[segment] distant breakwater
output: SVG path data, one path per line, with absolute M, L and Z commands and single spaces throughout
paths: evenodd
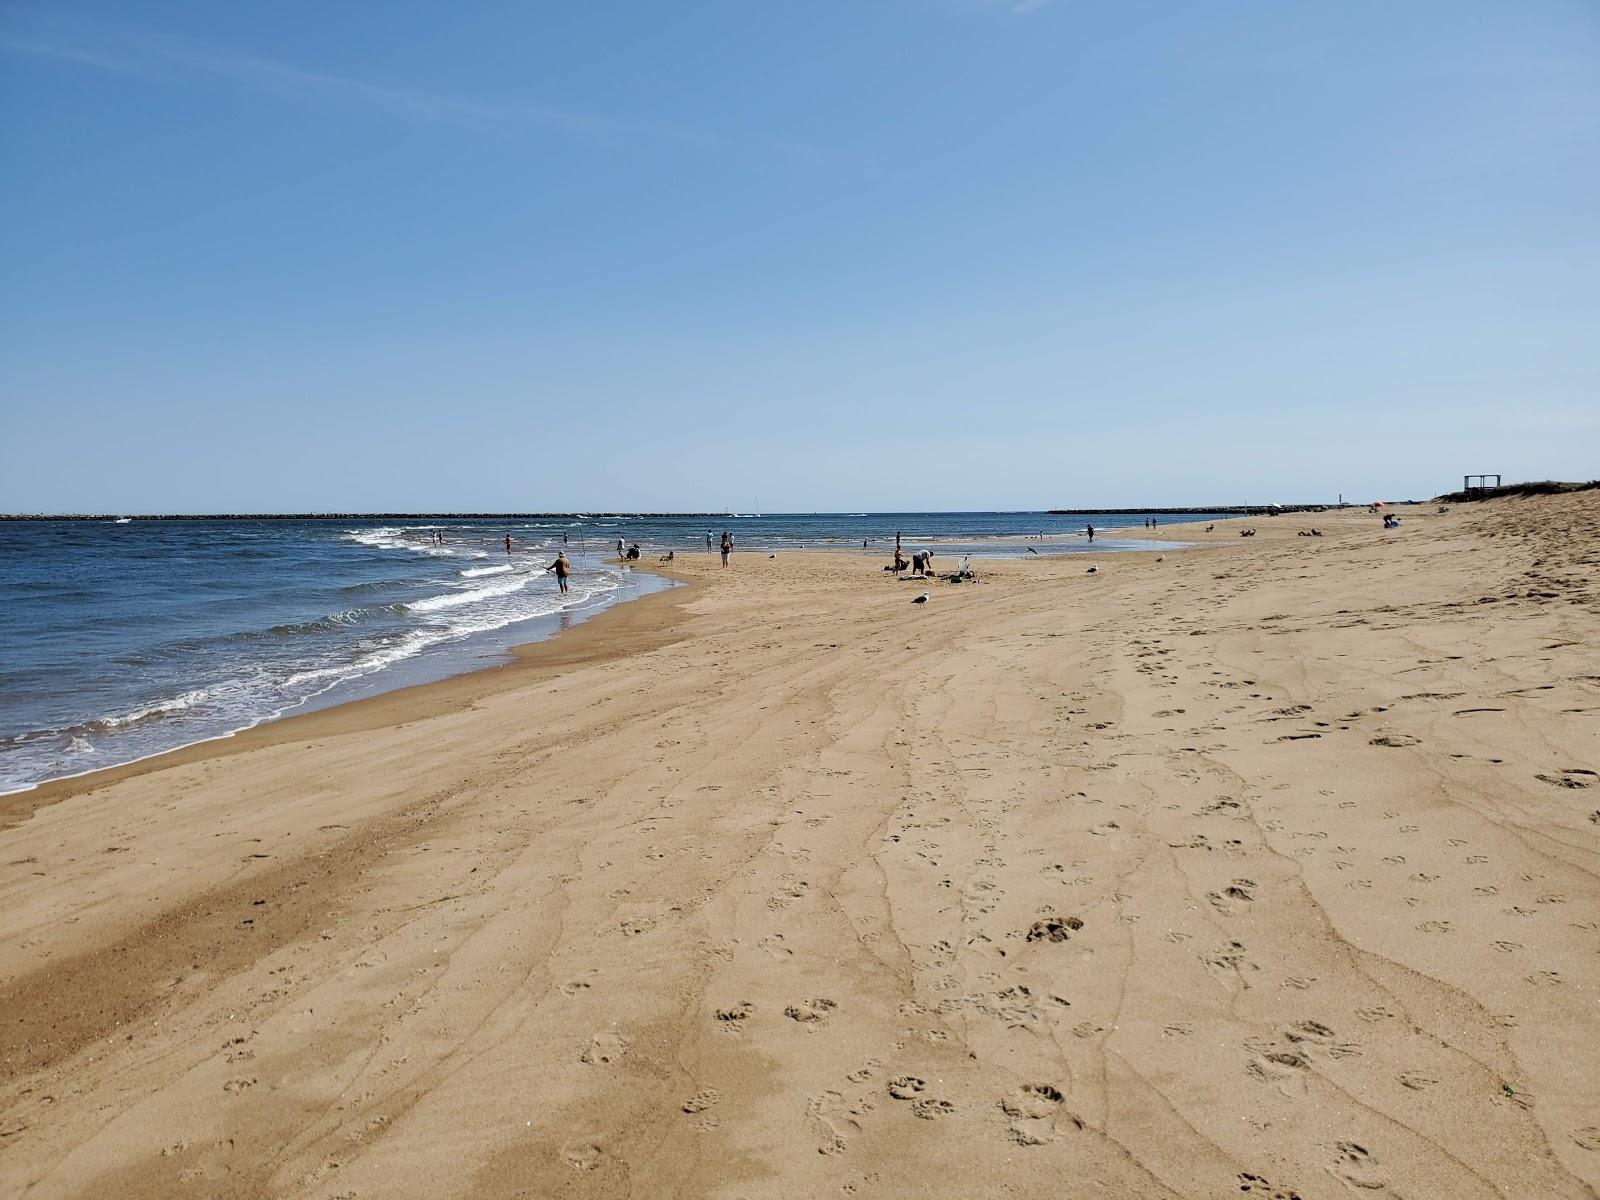
M 1193 507 L 1076 508 L 1047 510 L 1049 515 L 1058 516 L 1072 515 L 1101 516 L 1181 514 L 1202 514 L 1264 516 L 1285 513 L 1319 512 L 1364 506 L 1345 504 L 1293 504 L 1289 505 L 1254 505 L 1236 506 L 1220 505 Z

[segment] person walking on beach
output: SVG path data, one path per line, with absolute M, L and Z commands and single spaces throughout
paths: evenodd
M 707 553 L 711 552 L 713 540 L 711 532 L 709 530 L 706 535 L 706 543 Z
M 625 554 L 625 545 L 623 539 L 619 538 L 617 544 L 617 552 L 619 559 L 623 558 Z
M 1086 526 L 1087 538 L 1090 543 L 1092 543 L 1094 539 L 1094 527 L 1090 524 Z
M 513 550 L 513 541 L 512 536 L 508 534 L 505 538 L 505 550 L 508 555 L 512 554 Z
M 733 546 L 733 538 L 730 532 L 724 531 L 721 537 L 720 550 L 721 564 L 724 568 L 728 566 L 731 553 Z
M 571 568 L 570 563 L 564 551 L 559 552 L 556 560 L 545 569 L 549 571 L 554 571 L 558 581 L 559 591 L 563 594 L 568 593 L 568 578 Z

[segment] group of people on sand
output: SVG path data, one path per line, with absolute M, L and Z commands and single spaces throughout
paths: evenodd
M 719 547 L 722 567 L 727 567 L 733 548 L 734 540 L 730 531 L 722 531 Z M 706 534 L 706 548 L 708 553 L 712 550 L 713 542 L 713 535 L 709 530 Z
M 897 546 L 892 564 L 884 569 L 899 575 L 909 570 L 913 578 L 927 577 L 933 574 L 933 560 L 934 556 L 932 551 L 914 551 L 909 562 L 904 556 L 901 550 Z
M 910 560 L 906 558 L 902 548 L 902 535 L 897 533 L 893 561 L 884 567 L 885 572 L 893 572 L 896 578 L 909 571 L 909 578 L 931 579 L 935 575 L 933 550 L 913 551 Z M 951 582 L 959 582 L 977 580 L 970 566 L 970 556 L 963 556 L 957 569 L 948 577 Z
M 567 593 L 573 567 L 563 548 L 555 560 L 546 567 L 545 572 L 554 572 L 561 593 Z M 618 559 L 625 564 L 641 560 L 642 550 L 638 543 L 629 544 L 623 539 L 619 538 L 616 546 Z M 721 536 L 720 550 L 722 566 L 728 566 L 733 547 L 733 535 L 725 530 Z M 513 535 L 507 534 L 504 539 L 505 552 L 508 556 L 515 553 Z M 659 557 L 660 562 L 674 562 L 675 551 L 669 551 Z M 707 549 L 711 549 L 712 535 L 707 532 Z M 567 544 L 567 534 L 562 534 L 562 542 Z

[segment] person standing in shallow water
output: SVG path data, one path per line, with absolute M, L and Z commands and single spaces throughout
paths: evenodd
M 1092 543 L 1094 539 L 1094 528 L 1091 524 L 1086 526 L 1087 538 L 1090 543 Z
M 513 540 L 509 533 L 505 538 L 505 550 L 508 555 L 512 554 Z
M 560 592 L 564 594 L 568 592 L 568 578 L 571 568 L 565 552 L 561 551 L 553 562 L 545 570 L 555 572 Z
M 721 564 L 724 568 L 728 565 L 733 545 L 733 538 L 730 532 L 724 531 L 721 538 L 720 550 Z

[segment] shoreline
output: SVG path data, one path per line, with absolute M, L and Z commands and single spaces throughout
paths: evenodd
M 554 631 L 543 637 L 508 645 L 498 652 L 512 661 L 469 665 L 435 679 L 383 688 L 370 693 L 319 705 L 314 696 L 286 714 L 265 717 L 250 725 L 116 763 L 72 774 L 52 777 L 19 789 L 0 792 L 0 830 L 25 818 L 35 806 L 185 760 L 191 752 L 203 757 L 233 753 L 263 743 L 252 736 L 292 723 L 482 674 L 520 667 L 541 647 L 571 635 L 615 610 L 650 599 L 655 592 L 633 597 L 609 600 L 598 612 L 584 617 L 568 629 Z M 879 557 L 884 550 L 877 546 L 864 550 L 853 543 L 846 545 L 820 545 L 780 551 L 785 554 L 853 554 L 859 557 Z M 653 574 L 674 582 L 669 592 L 691 585 L 688 579 L 654 560 L 627 565 L 633 570 Z M 960 542 L 974 544 L 1032 543 L 1042 539 L 1018 534 L 970 537 Z M 411 668 L 414 664 L 404 661 L 370 674 L 347 680 L 336 686 L 364 683 L 375 685 L 389 672 Z M 1117 529 L 1106 534 L 1104 541 L 1153 540 L 1155 530 Z M 1083 548 L 1062 553 L 1122 553 L 1135 551 L 1084 543 Z M 1048 536 L 1041 541 L 1050 545 L 1083 537 L 1072 533 Z M 919 545 L 934 538 L 906 537 L 906 545 Z M 753 549 L 737 552 L 748 556 L 765 555 L 766 551 Z M 544 622 L 560 614 L 529 619 Z M 13 816 L 13 809 L 23 810 L 24 816 Z M 1165 539 L 1177 546 L 1182 539 Z M 980 550 L 973 557 L 985 558 Z M 1175 529 L 1185 522 L 1166 527 Z
M 633 567 L 671 580 L 676 586 L 614 602 L 570 628 L 530 642 L 514 644 L 506 649 L 507 661 L 474 666 L 439 679 L 404 685 L 313 709 L 265 719 L 257 724 L 122 763 L 46 780 L 22 790 L 0 794 L 0 832 L 27 819 L 40 807 L 169 767 L 227 757 L 268 746 L 381 727 L 465 708 L 484 696 L 520 685 L 524 680 L 588 661 L 612 651 L 605 643 L 621 632 L 637 633 L 652 647 L 667 633 L 671 618 L 664 619 L 651 608 L 628 622 L 612 619 L 621 612 L 654 602 L 669 612 L 691 598 L 700 585 L 653 563 L 650 567 Z M 658 603 L 675 596 L 681 601 L 672 605 Z M 590 632 L 599 622 L 608 622 L 601 630 Z

